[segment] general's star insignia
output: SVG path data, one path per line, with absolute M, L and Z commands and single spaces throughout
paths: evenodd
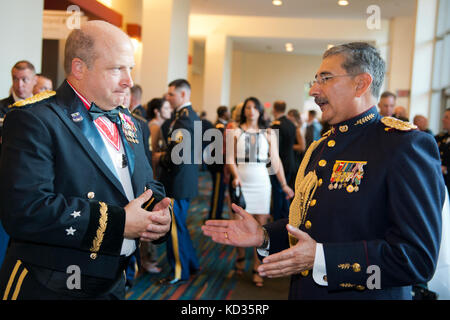
M 77 218 L 77 217 L 81 216 L 81 211 L 75 211 L 69 215 L 73 216 L 73 218 Z
M 73 236 L 76 230 L 77 229 L 73 229 L 72 226 L 70 228 L 65 230 L 67 233 L 67 235 L 71 235 Z

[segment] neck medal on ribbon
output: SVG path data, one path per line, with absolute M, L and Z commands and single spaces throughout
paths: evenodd
M 367 162 L 361 161 L 347 161 L 337 160 L 334 165 L 332 175 L 330 179 L 329 190 L 342 189 L 343 187 L 350 193 L 359 191 L 359 186 L 363 177 L 364 173 L 363 167 L 367 164 Z
M 137 139 L 137 131 L 136 127 L 133 122 L 129 116 L 121 112 L 119 112 L 119 117 L 121 121 L 122 129 L 126 139 L 130 142 L 133 143 L 138 144 L 139 142 Z

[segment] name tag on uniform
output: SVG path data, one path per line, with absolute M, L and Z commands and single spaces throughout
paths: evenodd
M 336 160 L 336 161 L 333 167 L 333 171 L 330 179 L 330 183 L 328 187 L 330 191 L 345 188 L 347 192 L 351 193 L 354 192 L 358 192 L 360 188 L 360 185 L 364 175 L 364 166 L 368 163 L 365 161 L 354 161 Z

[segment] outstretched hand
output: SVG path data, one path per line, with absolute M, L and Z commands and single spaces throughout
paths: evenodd
M 257 247 L 263 244 L 264 235 L 262 228 L 258 221 L 250 214 L 240 207 L 232 203 L 232 209 L 241 219 L 229 220 L 207 220 L 203 226 L 201 227 L 204 235 L 212 238 L 212 240 L 218 243 L 240 247 Z
M 290 248 L 274 254 L 270 255 L 263 259 L 263 262 L 257 269 L 260 276 L 266 276 L 270 278 L 288 276 L 299 273 L 303 271 L 312 269 L 314 265 L 316 245 L 316 241 L 313 239 L 306 233 L 287 224 L 287 231 L 296 238 L 299 240 L 296 245 Z

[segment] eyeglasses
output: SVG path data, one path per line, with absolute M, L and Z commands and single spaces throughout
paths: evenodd
M 322 85 L 326 84 L 328 80 L 338 77 L 355 76 L 358 74 L 345 74 L 343 75 L 334 75 L 320 76 L 316 76 L 315 80 L 309 82 L 309 88 L 311 88 L 317 83 L 318 85 Z

